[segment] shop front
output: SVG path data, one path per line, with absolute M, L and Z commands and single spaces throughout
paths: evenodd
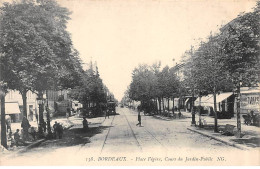
M 11 118 L 11 122 L 17 122 L 21 120 L 22 118 L 22 116 L 21 111 L 20 111 L 18 102 L 6 102 L 5 105 L 5 114 L 10 116 Z

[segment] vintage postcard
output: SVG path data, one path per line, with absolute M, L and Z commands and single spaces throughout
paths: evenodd
M 260 0 L 0 0 L 0 87 L 1 109 L 1 137 L 0 166 L 260 166 L 260 105 L 259 68 L 260 44 L 259 40 Z

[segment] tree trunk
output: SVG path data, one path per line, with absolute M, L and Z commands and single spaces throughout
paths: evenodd
M 173 98 L 173 106 L 172 111 L 174 115 L 175 112 L 175 107 L 174 100 L 174 96 Z
M 201 93 L 199 91 L 199 127 L 202 127 L 201 118 Z
M 1 92 L 3 93 L 1 95 L 0 93 L 1 101 L 1 145 L 5 147 L 6 149 L 7 147 L 7 141 L 6 132 L 6 128 L 5 113 L 5 93 L 2 91 L 0 91 Z
M 27 90 L 25 89 L 21 91 L 23 103 L 23 116 L 27 118 L 27 98 L 26 93 L 27 95 Z
M 156 97 L 155 99 L 156 110 L 156 114 L 158 114 L 158 105 Z
M 44 112 L 43 107 L 44 105 L 43 104 L 39 104 L 39 133 L 42 134 L 43 132 L 43 121 L 44 123 L 43 114 L 43 110 Z M 40 91 L 39 90 L 38 95 L 37 97 L 42 100 L 43 100 L 43 93 L 44 92 Z
M 161 114 L 161 99 L 162 98 L 158 97 L 158 101 L 159 103 L 158 102 L 159 106 L 159 114 Z
M 51 131 L 50 118 L 50 114 L 48 102 L 48 91 L 46 91 L 46 95 L 47 105 L 46 104 L 47 110 L 46 108 L 47 114 L 47 128 L 48 134 L 50 137 Z
M 164 99 L 162 96 L 162 102 L 163 110 L 163 114 L 165 112 Z
M 192 120 L 191 124 L 194 125 L 196 125 L 195 116 L 194 103 L 194 90 L 193 88 L 192 95 L 191 106 Z
M 170 111 L 170 107 L 169 109 L 170 103 L 169 105 L 170 99 L 169 98 L 167 99 L 168 103 L 168 112 Z
M 214 123 L 214 132 L 218 132 L 217 116 L 217 111 L 216 98 L 216 87 L 214 87 L 213 95 L 214 97 L 214 112 L 215 116 Z

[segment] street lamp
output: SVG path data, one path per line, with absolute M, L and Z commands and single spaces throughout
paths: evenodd
M 48 91 L 46 91 L 46 104 L 47 118 L 47 131 L 48 133 L 47 138 L 52 138 L 52 135 L 50 123 L 50 115 L 48 101 Z
M 39 122 L 38 131 L 41 136 L 43 133 L 43 127 L 42 129 L 43 125 L 43 104 L 44 102 L 42 97 L 38 97 L 37 99 L 37 103 L 39 106 Z

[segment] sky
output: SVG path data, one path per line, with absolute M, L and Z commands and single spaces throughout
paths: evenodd
M 150 64 L 161 61 L 163 67 L 166 65 L 173 66 L 180 61 L 182 54 L 187 50 L 189 50 L 191 45 L 196 46 L 201 40 L 205 40 L 209 36 L 211 32 L 215 33 L 222 25 L 229 22 L 242 12 L 251 10 L 256 4 L 255 0 L 57 0 L 61 6 L 66 7 L 72 12 L 71 19 L 68 24 L 68 30 L 71 34 L 72 39 L 75 48 L 79 51 L 81 59 L 85 63 L 92 61 L 97 63 L 100 75 L 104 83 L 115 96 L 120 101 L 124 93 L 131 81 L 131 74 L 134 68 L 143 63 Z
M 166 65 L 172 66 L 179 62 L 182 55 L 186 50 L 189 50 L 191 45 L 195 46 L 202 40 L 206 40 L 212 30 L 213 34 L 224 24 L 229 22 L 242 12 L 249 11 L 255 6 L 256 2 L 252 0 L 176 0 L 59 0 L 60 4 L 72 11 L 71 19 L 68 24 L 68 30 L 71 34 L 74 45 L 79 52 L 80 56 L 84 63 L 88 63 L 92 60 L 97 62 L 100 75 L 104 83 L 115 96 L 120 101 L 124 93 L 131 81 L 131 74 L 134 68 L 143 63 L 150 64 L 161 61 L 162 67 Z

